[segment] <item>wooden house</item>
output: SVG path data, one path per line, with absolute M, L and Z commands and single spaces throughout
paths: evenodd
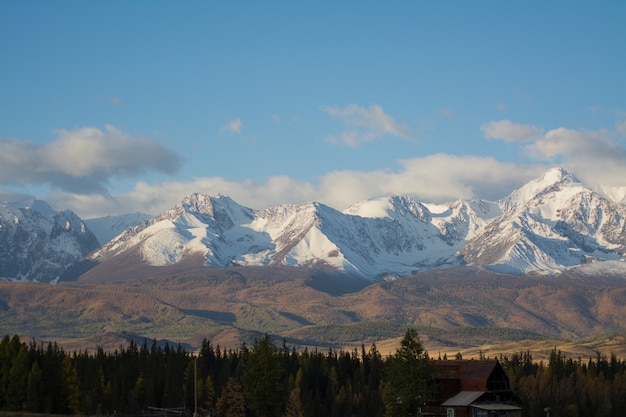
M 510 382 L 504 370 L 497 359 L 489 360 L 440 360 L 432 361 L 434 376 L 438 390 L 437 398 L 424 409 L 423 415 L 454 417 L 522 417 L 521 399 L 511 391 Z

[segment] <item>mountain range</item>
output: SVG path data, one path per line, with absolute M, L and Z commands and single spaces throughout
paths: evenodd
M 0 204 L 0 277 L 5 279 L 55 282 L 69 276 L 77 277 L 89 268 L 111 271 L 111 264 L 124 265 L 123 259 L 136 265 L 162 266 L 191 261 L 211 267 L 257 266 L 280 265 L 321 268 L 361 277 L 373 281 L 396 279 L 423 271 L 460 266 L 478 267 L 509 274 L 556 274 L 572 268 L 593 263 L 599 272 L 604 268 L 626 270 L 626 205 L 590 188 L 561 168 L 554 168 L 498 201 L 458 200 L 448 204 L 432 204 L 417 201 L 409 196 L 387 196 L 359 202 L 341 211 L 317 202 L 294 205 L 280 205 L 262 210 L 255 210 L 242 206 L 227 196 L 195 193 L 165 212 L 152 218 L 141 213 L 83 221 L 70 211 L 55 212 L 43 201 Z M 117 267 L 118 274 L 125 274 L 124 269 Z
M 314 202 L 252 210 L 223 195 L 192 194 L 170 209 L 154 217 L 138 214 L 83 220 L 70 211 L 57 212 L 44 202 L 0 203 L 0 278 L 0 332 L 43 340 L 53 340 L 73 349 L 118 348 L 121 344 L 151 338 L 175 341 L 197 350 L 205 336 L 222 347 L 237 347 L 267 333 L 299 346 L 341 348 L 373 343 L 391 352 L 408 325 L 417 328 L 429 351 L 475 355 L 530 350 L 541 356 L 557 345 L 574 357 L 594 355 L 596 351 L 625 355 L 626 309 L 626 207 L 619 194 L 592 190 L 563 169 L 552 169 L 499 201 L 460 200 L 445 204 L 424 203 L 409 196 L 388 196 L 358 202 L 342 211 Z

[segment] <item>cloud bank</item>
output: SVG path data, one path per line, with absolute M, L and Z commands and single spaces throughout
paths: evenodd
M 108 179 L 117 176 L 130 177 L 151 170 L 174 174 L 182 162 L 178 155 L 149 140 L 130 136 L 109 126 L 104 131 L 88 128 L 60 132 L 57 140 L 45 145 L 13 140 L 0 140 L 0 183 L 9 184 L 32 183 L 47 183 L 56 187 L 45 199 L 59 209 L 70 208 L 84 218 L 140 211 L 155 215 L 165 211 L 193 192 L 227 194 L 241 204 L 258 210 L 279 204 L 297 204 L 308 201 L 317 201 L 341 210 L 360 200 L 392 194 L 409 194 L 421 201 L 438 203 L 449 202 L 459 198 L 497 200 L 554 166 L 562 166 L 590 185 L 614 187 L 613 191 L 624 194 L 626 189 L 626 150 L 622 145 L 619 130 L 583 131 L 561 127 L 546 131 L 533 125 L 519 124 L 506 120 L 488 122 L 481 129 L 486 139 L 504 141 L 515 146 L 530 159 L 530 163 L 511 163 L 484 156 L 440 154 L 398 160 L 395 166 L 369 171 L 341 170 L 324 173 L 314 181 L 304 181 L 286 176 L 274 176 L 259 180 L 235 181 L 220 177 L 201 177 L 186 181 L 172 181 L 153 184 L 142 181 L 137 182 L 132 190 L 115 195 L 94 192 L 93 185 L 104 191 Z M 354 118 L 370 130 L 388 133 L 400 128 L 381 110 L 350 107 L 342 109 L 327 110 L 342 118 Z
M 445 154 L 438 154 L 420 158 L 412 158 L 399 161 L 395 170 L 362 171 L 336 171 L 325 174 L 315 183 L 299 180 L 285 176 L 274 176 L 261 181 L 233 181 L 219 177 L 204 177 L 185 182 L 176 181 L 153 184 L 138 181 L 133 190 L 116 196 L 86 195 L 65 192 L 50 195 L 47 200 L 55 207 L 68 207 L 86 218 L 140 211 L 152 214 L 158 214 L 168 209 L 193 192 L 212 194 L 222 193 L 228 195 L 241 204 L 258 210 L 280 204 L 297 204 L 308 201 L 317 201 L 341 210 L 358 201 L 379 196 L 397 194 L 408 194 L 426 202 L 447 202 L 462 198 L 475 198 L 496 199 L 506 196 L 515 188 L 544 172 L 547 168 L 541 165 L 529 166 L 499 162 L 493 158 L 474 156 L 456 156 Z
M 620 142 L 621 126 L 618 121 L 615 131 L 604 129 L 595 131 L 587 130 L 578 130 L 561 127 L 546 131 L 531 125 L 516 124 L 506 120 L 488 122 L 481 129 L 486 138 L 520 143 L 522 152 L 531 158 L 542 163 L 548 163 L 562 166 L 573 173 L 583 181 L 592 184 L 611 186 L 626 186 L 626 150 Z
M 106 194 L 108 181 L 113 177 L 132 178 L 149 171 L 156 171 L 168 174 L 175 174 L 183 162 L 179 155 L 160 144 L 143 137 L 136 137 L 120 131 L 108 124 L 104 130 L 89 127 L 72 130 L 60 130 L 56 132 L 58 137 L 52 142 L 42 144 L 13 139 L 0 139 L 0 184 L 48 184 L 54 187 L 68 192 L 89 194 L 98 193 Z

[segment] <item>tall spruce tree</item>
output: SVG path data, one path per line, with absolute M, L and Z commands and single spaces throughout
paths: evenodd
M 230 377 L 227 382 L 226 386 L 223 391 L 221 396 L 217 403 L 217 412 L 220 417 L 246 417 L 246 406 L 245 399 L 240 382 L 234 377 Z
M 252 351 L 248 353 L 244 365 L 243 382 L 244 392 L 248 405 L 249 410 L 259 416 L 263 416 L 267 417 L 280 415 L 280 411 L 285 399 L 284 397 L 283 370 L 278 355 L 278 349 L 267 334 L 262 338 L 256 340 Z
M 424 406 L 434 395 L 434 386 L 431 367 L 428 354 L 420 341 L 415 329 L 407 329 L 400 346 L 394 355 L 390 358 L 387 376 L 387 381 L 384 392 L 385 416 L 391 417 L 419 416 Z

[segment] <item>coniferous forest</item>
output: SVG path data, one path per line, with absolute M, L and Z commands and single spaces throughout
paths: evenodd
M 433 390 L 432 384 L 421 384 L 423 379 L 429 379 L 429 359 L 414 330 L 409 329 L 395 355 L 383 357 L 375 346 L 347 351 L 296 350 L 284 344 L 276 345 L 268 335 L 258 340 L 250 348 L 244 345 L 237 349 L 222 350 L 205 339 L 199 352 L 192 354 L 179 346 L 163 345 L 147 340 L 141 345 L 134 343 L 111 352 L 101 350 L 68 353 L 54 344 L 25 343 L 17 336 L 5 336 L 0 343 L 0 410 L 52 414 L 111 415 L 146 415 L 163 409 L 189 416 L 196 408 L 200 414 L 224 417 L 289 416 L 297 417 L 322 416 L 399 416 L 407 413 L 395 405 L 399 390 L 410 380 L 427 390 Z M 512 387 L 524 402 L 524 416 L 545 416 L 545 408 L 550 407 L 550 416 L 626 416 L 626 362 L 613 356 L 607 358 L 599 354 L 587 360 L 566 358 L 555 348 L 546 363 L 533 361 L 529 351 L 499 358 L 511 381 Z

